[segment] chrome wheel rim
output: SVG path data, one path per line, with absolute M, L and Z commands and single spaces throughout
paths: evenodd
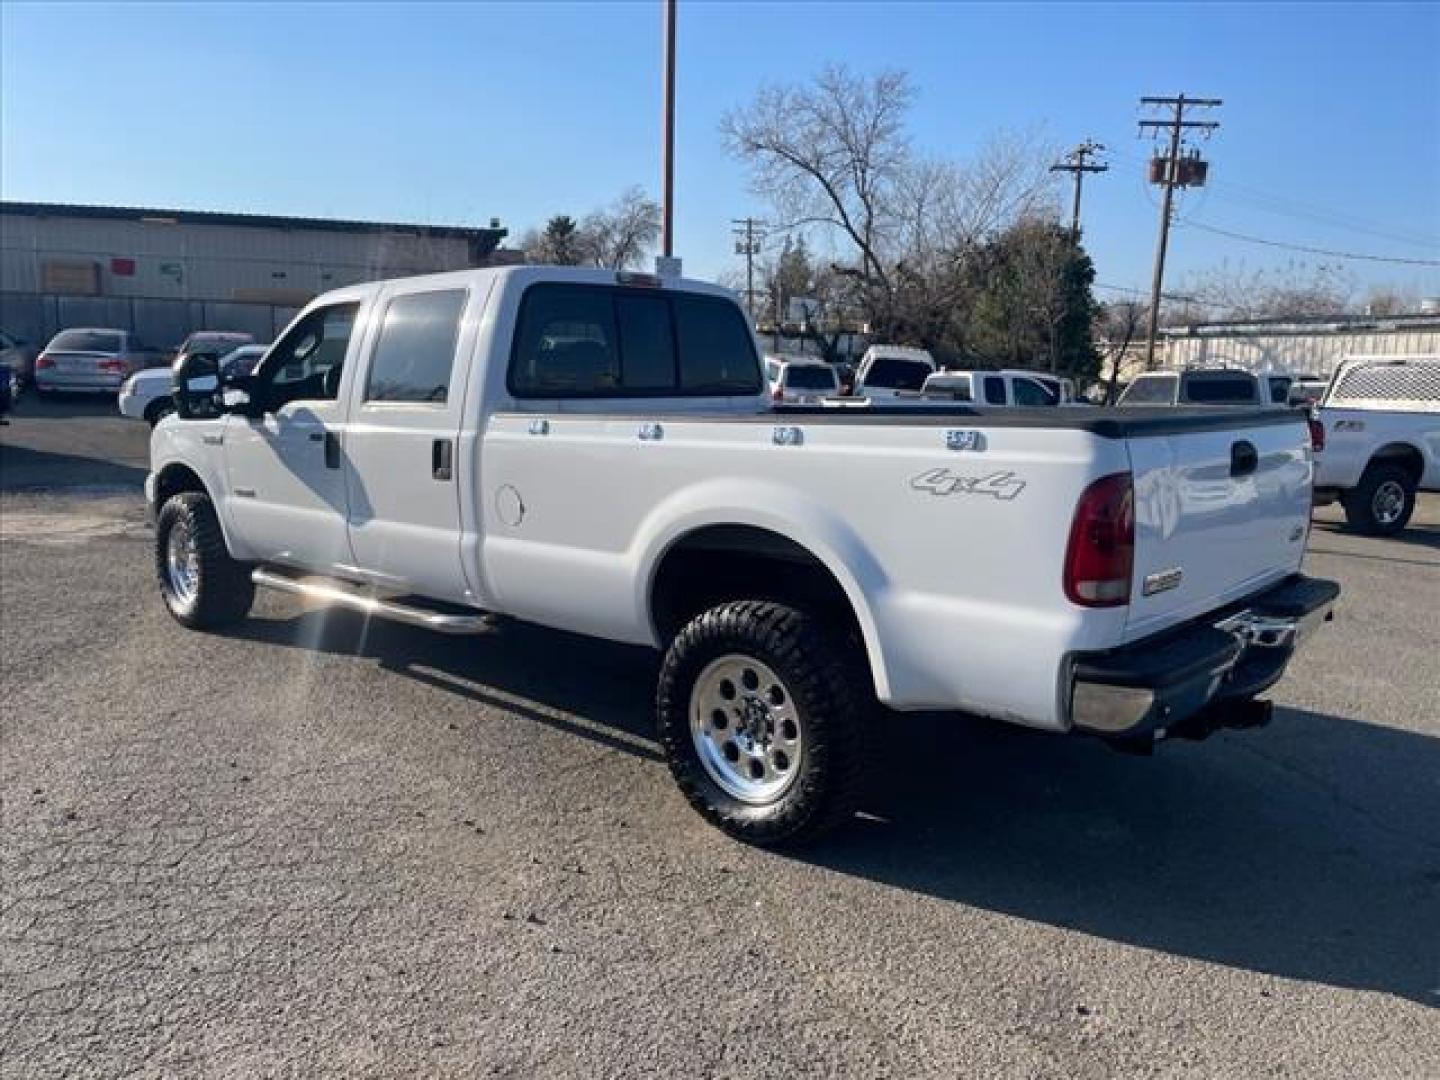
M 690 721 L 692 740 L 703 768 L 713 781 L 729 795 L 750 805 L 767 805 L 778 801 L 796 781 L 803 751 L 803 724 L 789 689 L 769 665 L 743 654 L 730 654 L 714 660 L 703 669 L 691 690 Z
M 187 605 L 193 601 L 198 593 L 200 572 L 198 551 L 190 525 L 178 521 L 170 530 L 167 538 L 165 563 L 167 582 L 171 591 L 178 601 Z
M 1372 498 L 1372 513 L 1377 522 L 1384 525 L 1389 525 L 1399 520 L 1405 503 L 1405 494 L 1403 486 L 1397 481 L 1391 480 L 1382 483 L 1377 487 Z

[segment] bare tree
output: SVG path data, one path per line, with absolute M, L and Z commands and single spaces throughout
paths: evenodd
M 840 65 L 824 69 L 812 85 L 766 87 L 744 108 L 726 113 L 721 126 L 729 151 L 752 166 L 752 187 L 772 202 L 787 227 L 820 225 L 838 231 L 853 249 L 857 271 L 865 282 L 887 293 L 892 289 L 892 270 L 885 257 L 887 231 L 898 187 L 909 165 L 909 149 L 903 122 L 913 95 L 906 75 L 888 71 L 871 78 L 856 75 Z
M 1120 374 L 1128 351 L 1140 334 L 1141 327 L 1147 324 L 1148 305 L 1136 300 L 1121 300 L 1100 307 L 1095 328 L 1095 339 L 1104 361 L 1109 367 L 1104 400 L 1104 405 L 1113 405 L 1117 399 Z
M 579 231 L 578 246 L 586 261 L 596 266 L 614 269 L 628 269 L 641 265 L 658 240 L 660 229 L 660 207 L 637 186 L 626 190 L 609 206 L 592 212 L 584 218 Z
M 1178 290 L 1194 299 L 1182 309 L 1174 312 L 1166 322 L 1173 325 L 1177 316 L 1184 322 L 1197 321 L 1304 318 L 1339 318 L 1353 310 L 1354 277 L 1340 265 L 1291 262 L 1283 266 L 1251 270 L 1243 264 L 1224 264 L 1188 278 Z
M 964 164 L 919 157 L 911 151 L 904 123 L 913 94 L 906 75 L 894 71 L 866 77 L 832 65 L 809 84 L 765 87 L 750 103 L 725 115 L 721 128 L 730 152 L 750 166 L 752 188 L 772 204 L 782 227 L 827 231 L 849 291 L 875 332 L 928 343 L 960 337 L 972 276 L 955 271 L 975 246 L 1026 217 L 1055 213 L 1054 179 L 1048 168 L 1051 156 L 1032 133 L 992 137 L 972 162 Z

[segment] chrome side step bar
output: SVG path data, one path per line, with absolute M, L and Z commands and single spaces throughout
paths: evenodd
M 443 633 L 459 635 L 482 633 L 490 628 L 489 617 L 483 613 L 468 615 L 442 613 L 362 594 L 341 583 L 328 580 L 302 580 L 269 570 L 257 568 L 250 574 L 255 585 L 299 596 L 320 603 L 348 608 L 368 616 L 386 619 Z

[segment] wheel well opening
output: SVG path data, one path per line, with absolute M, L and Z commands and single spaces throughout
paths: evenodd
M 1417 485 L 1424 471 L 1424 460 L 1419 450 L 1412 446 L 1402 443 L 1392 443 L 1382 447 L 1372 457 L 1372 462 L 1398 465 L 1406 470 Z
M 840 582 L 813 553 L 787 537 L 756 526 L 709 526 L 686 535 L 666 552 L 652 582 L 650 605 L 652 621 L 662 641 L 667 641 L 695 616 L 718 604 L 737 599 L 762 599 L 788 603 L 806 609 L 857 642 L 863 642 L 859 620 Z
M 206 492 L 205 485 L 194 471 L 184 465 L 172 464 L 162 469 L 155 483 L 155 508 L 157 513 L 167 500 L 176 494 L 188 491 Z

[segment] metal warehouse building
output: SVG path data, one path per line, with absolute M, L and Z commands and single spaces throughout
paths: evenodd
M 0 201 L 0 327 L 38 343 L 67 326 L 106 326 L 132 330 L 151 346 L 168 347 L 198 329 L 245 330 L 268 342 L 314 294 L 360 281 L 487 265 L 507 232 L 494 220 L 488 228 L 447 227 L 174 210 L 62 205 Z
M 1285 320 L 1205 324 L 1160 330 L 1164 367 L 1242 368 L 1261 373 L 1313 373 L 1327 378 L 1342 358 L 1359 355 L 1440 354 L 1440 313 L 1428 313 L 1347 320 Z

